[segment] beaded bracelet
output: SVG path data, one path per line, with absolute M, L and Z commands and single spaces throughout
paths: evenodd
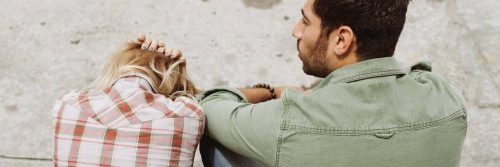
M 271 94 L 271 98 L 274 99 L 276 99 L 276 96 L 275 89 L 268 84 L 262 83 L 258 83 L 260 84 L 253 85 L 252 88 L 264 88 L 269 90 Z

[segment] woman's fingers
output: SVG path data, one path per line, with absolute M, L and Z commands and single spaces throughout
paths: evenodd
M 166 48 L 165 51 L 165 53 L 164 53 L 166 57 L 170 57 L 173 51 L 174 50 L 170 48 Z
M 162 53 L 164 53 L 166 51 L 165 47 L 165 43 L 163 41 L 159 41 L 158 44 L 158 48 L 157 52 Z M 161 49 L 163 50 L 160 50 Z
M 165 48 L 164 47 L 160 47 L 160 49 L 159 47 L 157 51 L 160 53 L 164 53 L 165 52 Z
M 173 59 L 179 58 L 182 57 L 182 52 L 178 49 L 173 49 L 172 53 L 170 58 Z
M 173 59 L 178 59 L 184 61 L 185 61 L 185 59 L 182 54 L 182 52 L 178 49 L 167 48 L 165 43 L 163 41 L 153 40 L 145 36 L 144 33 L 139 33 L 137 39 L 135 40 L 128 40 L 129 43 L 141 44 L 141 49 L 145 50 L 156 51 L 160 53 L 162 53 L 167 57 Z
M 129 39 L 128 42 L 130 44 L 135 44 L 142 45 L 144 41 L 140 41 L 137 39 Z
M 146 38 L 145 34 L 141 32 L 142 33 L 138 33 L 137 40 L 137 41 L 142 42 L 144 42 Z
M 148 38 L 146 38 L 144 42 L 145 43 L 142 43 L 141 49 L 146 50 L 149 48 L 152 42 L 152 40 Z
M 136 40 L 128 40 L 128 43 L 133 44 L 139 44 L 141 45 L 141 49 L 146 50 L 152 51 L 156 51 L 162 53 L 166 52 L 168 49 L 165 48 L 166 46 L 164 42 L 163 41 L 155 40 L 152 39 L 148 37 L 146 37 L 144 33 L 139 33 Z M 163 48 L 161 51 L 160 48 Z M 169 55 L 171 54 L 170 52 Z
M 154 39 L 149 47 L 149 50 L 152 51 L 156 51 L 156 50 L 158 47 L 158 41 L 155 40 Z
M 128 42 L 130 44 L 137 44 L 142 45 L 144 43 L 145 39 L 145 35 L 144 33 L 140 33 L 138 34 L 136 39 L 129 39 Z

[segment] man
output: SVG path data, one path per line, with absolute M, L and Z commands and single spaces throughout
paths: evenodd
M 310 90 L 303 92 L 293 89 L 278 88 L 274 89 L 266 85 L 259 85 L 254 88 L 217 88 L 206 91 L 199 97 L 207 118 L 206 135 L 210 138 L 208 143 L 215 143 L 216 147 L 202 150 L 206 164 L 217 166 L 221 164 L 239 166 L 248 161 L 224 151 L 226 148 L 236 154 L 253 159 L 267 166 L 458 166 L 467 125 L 464 100 L 459 91 L 440 78 L 431 73 L 430 63 L 415 64 L 410 71 L 403 71 L 392 57 L 399 37 L 404 25 L 409 0 L 307 0 L 302 10 L 303 18 L 294 28 L 293 35 L 297 40 L 299 56 L 303 63 L 303 69 L 306 74 L 324 78 L 319 84 Z

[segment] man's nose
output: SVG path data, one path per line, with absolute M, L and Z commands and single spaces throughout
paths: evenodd
M 302 29 L 300 23 L 300 22 L 296 24 L 292 32 L 292 36 L 298 39 L 301 39 L 302 35 Z

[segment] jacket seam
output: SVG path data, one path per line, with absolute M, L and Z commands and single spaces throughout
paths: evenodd
M 404 72 L 398 69 L 396 70 L 392 70 L 380 71 L 365 73 L 356 75 L 339 80 L 338 81 L 334 81 L 334 83 L 341 83 L 350 82 L 358 80 L 361 80 L 374 77 L 378 77 L 387 75 L 391 75 L 399 73 L 401 73 L 403 74 Z
M 462 108 L 449 115 L 439 119 L 427 122 L 415 124 L 411 124 L 402 126 L 387 128 L 362 129 L 353 129 L 331 128 L 320 128 L 304 126 L 303 125 L 291 124 L 287 125 L 283 130 L 299 130 L 307 133 L 322 134 L 346 135 L 370 135 L 378 133 L 399 132 L 418 130 L 439 126 L 445 124 L 454 119 L 465 116 L 465 111 L 464 113 L 465 108 Z
M 285 129 L 286 129 L 288 118 L 288 102 L 287 97 L 288 93 L 286 90 L 283 95 L 283 116 L 281 120 L 278 139 L 277 144 L 277 146 L 275 156 L 275 167 L 279 167 L 279 160 L 280 156 L 281 146 L 283 142 L 283 134 Z

